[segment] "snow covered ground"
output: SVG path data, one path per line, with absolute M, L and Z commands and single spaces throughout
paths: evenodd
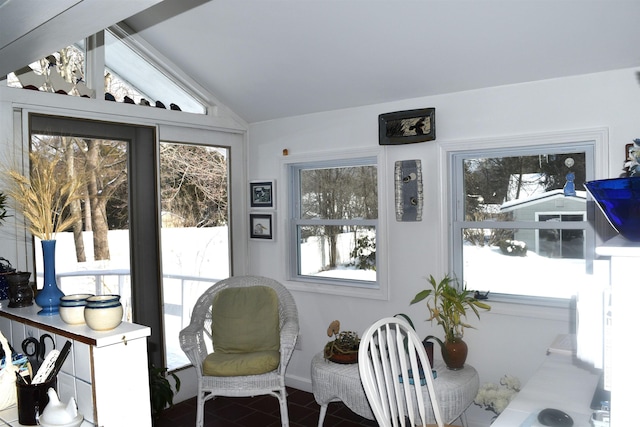
M 503 255 L 499 248 L 494 246 L 485 246 L 465 245 L 463 249 L 464 280 L 468 289 L 472 290 L 489 291 L 493 293 L 505 293 L 532 296 L 538 296 L 560 298 L 572 298 L 580 284 L 587 279 L 585 259 L 571 259 L 551 258 L 540 256 L 534 252 L 528 251 L 525 257 Z

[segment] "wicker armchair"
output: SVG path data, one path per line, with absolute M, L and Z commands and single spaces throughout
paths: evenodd
M 198 380 L 197 409 L 196 427 L 202 427 L 204 422 L 204 405 L 206 401 L 217 396 L 243 397 L 268 394 L 279 398 L 282 426 L 287 427 L 289 424 L 285 384 L 285 371 L 293 352 L 298 335 L 299 328 L 297 307 L 293 298 L 289 292 L 283 285 L 272 279 L 255 276 L 237 276 L 220 281 L 205 291 L 195 304 L 189 326 L 182 330 L 179 335 L 181 347 L 195 368 Z M 264 286 L 272 288 L 278 297 L 280 336 L 280 362 L 277 369 L 260 375 L 232 376 L 208 376 L 203 374 L 203 362 L 209 353 L 208 347 L 211 343 L 212 301 L 215 295 L 225 288 Z

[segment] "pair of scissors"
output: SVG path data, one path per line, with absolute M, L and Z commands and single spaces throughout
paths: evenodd
M 37 372 L 48 353 L 47 348 L 47 338 L 51 343 L 51 347 L 49 351 L 55 349 L 55 342 L 52 336 L 48 334 L 43 334 L 40 338 L 40 340 L 34 337 L 27 337 L 22 343 L 22 350 L 27 357 L 31 365 L 34 374 Z

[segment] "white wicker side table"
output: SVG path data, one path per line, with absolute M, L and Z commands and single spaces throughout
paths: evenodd
M 359 373 L 358 364 L 338 364 L 325 360 L 321 351 L 314 357 L 311 363 L 312 392 L 316 401 L 321 406 L 318 427 L 322 427 L 329 403 L 341 401 L 350 409 L 357 414 L 373 421 L 374 417 L 364 392 Z M 436 361 L 434 367 L 438 373 L 434 383 L 443 419 L 448 423 L 460 418 L 473 401 L 479 389 L 479 379 L 477 371 L 470 365 L 466 364 L 463 369 L 455 371 L 447 369 L 443 363 Z M 427 411 L 431 412 L 430 406 Z

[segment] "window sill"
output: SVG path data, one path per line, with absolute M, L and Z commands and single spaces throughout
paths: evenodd
M 384 300 L 388 300 L 388 292 L 385 286 L 363 287 L 331 284 L 320 281 L 289 280 L 286 284 L 287 288 L 291 290 L 314 293 L 334 295 L 367 299 Z
M 497 294 L 482 302 L 488 303 L 492 307 L 489 313 L 517 317 L 563 321 L 569 321 L 573 318 L 571 314 L 575 309 L 575 301 L 571 299 L 540 298 L 513 296 L 504 294 Z

